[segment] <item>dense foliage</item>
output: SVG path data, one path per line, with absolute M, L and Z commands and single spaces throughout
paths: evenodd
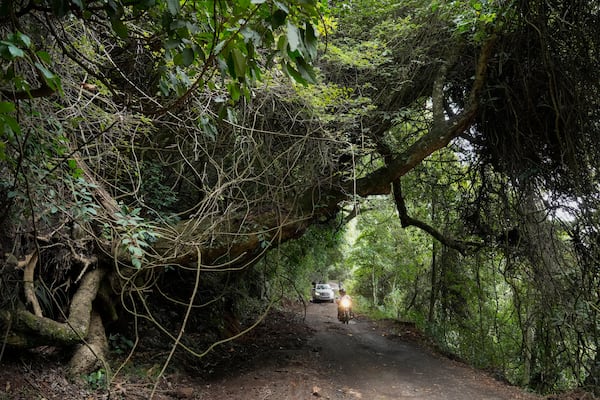
M 517 382 L 543 392 L 583 384 L 597 389 L 600 372 L 598 273 L 597 165 L 600 11 L 594 1 L 360 0 L 321 2 L 314 0 L 176 1 L 94 1 L 4 1 L 0 8 L 0 206 L 2 268 L 0 272 L 0 325 L 9 346 L 28 347 L 48 343 L 69 345 L 80 342 L 94 323 L 110 331 L 119 320 L 143 322 L 197 357 L 207 353 L 185 334 L 204 334 L 216 344 L 236 337 L 255 322 L 254 318 L 284 294 L 305 295 L 311 280 L 350 280 L 356 295 L 385 315 L 417 321 L 446 348 Z
M 517 2 L 512 9 L 490 2 L 473 1 L 459 10 L 460 2 L 435 2 L 422 8 L 414 3 L 392 4 L 374 14 L 372 2 L 363 2 L 361 12 L 343 14 L 345 30 L 329 47 L 348 46 L 344 55 L 359 47 L 362 56 L 371 55 L 373 60 L 333 74 L 336 78 L 381 93 L 392 90 L 394 96 L 370 95 L 380 105 L 370 127 L 382 156 L 404 150 L 436 124 L 435 81 L 444 62 L 448 67 L 441 107 L 445 118 L 453 118 L 465 105 L 472 60 L 465 51 L 490 35 L 498 35 L 495 56 L 491 61 L 475 124 L 445 151 L 431 157 L 394 184 L 394 198 L 358 216 L 359 236 L 346 260 L 355 276 L 353 288 L 362 301 L 384 315 L 414 321 L 433 335 L 443 347 L 514 382 L 544 392 L 580 385 L 597 388 L 598 382 L 598 292 L 598 270 L 589 263 L 595 257 L 597 165 L 595 142 L 598 136 L 598 7 L 591 2 Z M 385 49 L 386 60 L 376 51 L 370 53 L 364 49 Z M 452 238 L 462 238 L 470 251 Z M 352 62 L 340 56 L 336 64 Z M 434 240 L 422 236 L 425 230 Z M 337 52 L 326 57 L 333 60 Z

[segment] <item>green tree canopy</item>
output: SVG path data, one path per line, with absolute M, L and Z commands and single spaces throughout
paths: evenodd
M 0 195 L 1 242 L 7 272 L 0 282 L 0 316 L 12 345 L 26 347 L 45 342 L 71 344 L 87 334 L 90 321 L 107 320 L 85 314 L 101 286 L 110 282 L 122 307 L 159 324 L 145 295 L 156 288 L 158 304 L 172 300 L 170 291 L 186 288 L 183 302 L 192 307 L 222 296 L 223 315 L 234 314 L 240 294 L 233 289 L 269 250 L 301 235 L 312 225 L 333 220 L 344 207 L 361 204 L 356 198 L 392 194 L 402 227 L 419 227 L 441 245 L 450 269 L 432 275 L 441 289 L 462 284 L 448 275 L 460 272 L 460 258 L 490 244 L 502 248 L 532 270 L 530 299 L 557 293 L 540 284 L 560 270 L 561 258 L 544 257 L 557 236 L 546 216 L 573 204 L 577 221 L 562 231 L 576 242 L 581 265 L 593 265 L 597 224 L 596 190 L 599 68 L 598 6 L 590 0 L 480 1 L 363 0 L 322 2 L 314 0 L 178 1 L 89 2 L 57 1 L 3 1 L 0 22 L 0 170 L 3 177 Z M 542 344 L 528 346 L 529 365 L 543 355 Z M 65 299 L 62 304 L 39 300 L 59 292 Z M 200 273 L 213 277 L 219 271 L 223 278 L 205 279 L 208 288 L 201 286 Z M 539 309 L 519 307 L 524 319 Z M 597 274 L 583 274 L 592 288 Z M 165 329 L 167 337 L 177 342 L 178 334 Z M 524 337 L 536 327 L 522 324 Z M 597 347 L 596 335 L 590 335 L 589 348 Z M 544 313 L 537 321 L 544 325 L 551 318 Z M 78 322 L 77 335 L 71 333 L 72 322 Z M 597 295 L 586 299 L 597 306 Z

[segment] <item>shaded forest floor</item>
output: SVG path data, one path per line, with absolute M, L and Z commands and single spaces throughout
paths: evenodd
M 221 345 L 200 360 L 177 352 L 167 371 L 155 386 L 156 378 L 166 354 L 142 347 L 132 363 L 117 373 L 108 391 L 102 387 L 102 377 L 94 374 L 86 376 L 87 383 L 68 381 L 65 376 L 66 353 L 53 348 L 41 348 L 18 354 L 4 354 L 0 370 L 0 400 L 31 399 L 92 400 L 107 399 L 148 399 L 154 390 L 154 399 L 162 400 L 181 399 L 239 399 L 374 399 L 381 400 L 406 398 L 421 399 L 543 399 L 538 396 L 498 381 L 455 360 L 451 360 L 435 351 L 425 337 L 409 325 L 391 321 L 372 321 L 360 317 L 343 326 L 335 318 L 335 304 L 308 304 L 307 313 L 274 311 L 252 332 L 240 339 Z M 572 392 L 544 399 L 587 400 L 595 398 L 586 393 Z

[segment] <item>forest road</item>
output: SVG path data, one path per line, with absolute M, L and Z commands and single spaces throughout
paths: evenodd
M 250 370 L 206 386 L 200 398 L 205 400 L 220 399 L 348 399 L 382 400 L 397 399 L 432 400 L 471 400 L 540 399 L 539 397 L 499 382 L 485 374 L 458 362 L 442 357 L 380 329 L 377 324 L 366 319 L 359 318 L 346 325 L 336 319 L 336 305 L 328 303 L 310 304 L 307 308 L 306 323 L 314 329 L 314 333 L 301 348 L 293 349 L 280 348 L 272 350 L 262 363 Z

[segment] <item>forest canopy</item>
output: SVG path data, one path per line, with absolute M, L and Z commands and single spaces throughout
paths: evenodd
M 298 276 L 308 279 L 309 269 L 340 252 L 326 246 L 350 219 L 366 224 L 348 262 L 356 267 L 356 288 L 379 307 L 389 293 L 396 293 L 394 309 L 414 312 L 442 337 L 459 336 L 449 347 L 460 353 L 474 313 L 479 316 L 479 340 L 493 330 L 499 344 L 505 337 L 517 343 L 516 352 L 496 361 L 493 353 L 481 364 L 500 369 L 514 381 L 542 391 L 579 384 L 598 388 L 600 365 L 598 239 L 598 135 L 600 115 L 600 10 L 595 1 L 359 0 L 130 1 L 3 1 L 0 6 L 0 267 L 0 329 L 4 346 L 25 348 L 48 344 L 68 346 L 88 340 L 72 358 L 73 373 L 91 370 L 107 351 L 106 334 L 124 321 L 144 321 L 196 356 L 205 354 L 184 341 L 185 324 L 196 317 L 202 329 L 216 331 L 215 344 L 243 333 L 242 310 L 273 303 L 276 283 L 287 288 Z M 398 258 L 399 249 L 411 259 L 379 265 L 380 286 L 360 279 L 376 257 Z M 375 229 L 383 215 L 392 215 L 386 240 Z M 404 301 L 394 278 L 415 283 Z M 499 315 L 499 287 L 506 289 L 503 320 Z M 267 272 L 272 260 L 278 260 L 277 272 Z M 322 259 L 303 246 L 320 249 Z M 515 331 L 501 330 L 502 320 Z

